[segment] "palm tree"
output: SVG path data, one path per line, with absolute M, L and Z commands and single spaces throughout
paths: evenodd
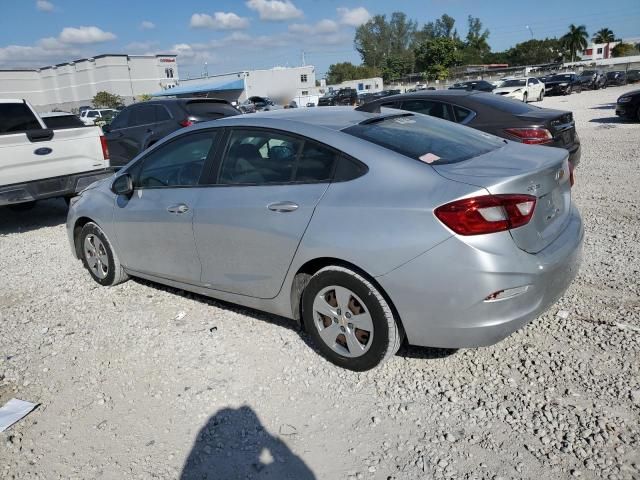
M 578 50 L 584 50 L 588 44 L 587 42 L 588 34 L 584 25 L 576 26 L 571 24 L 568 31 L 561 39 L 563 46 L 571 52 L 572 62 L 575 61 L 575 55 Z
M 613 31 L 608 28 L 603 28 L 597 32 L 593 38 L 593 42 L 597 44 L 601 44 L 606 43 L 606 47 L 605 52 L 609 52 L 609 46 L 610 42 L 616 41 Z M 605 57 L 606 59 L 606 54 Z
M 615 36 L 612 30 L 608 28 L 603 28 L 596 33 L 593 38 L 593 43 L 607 43 L 615 41 Z

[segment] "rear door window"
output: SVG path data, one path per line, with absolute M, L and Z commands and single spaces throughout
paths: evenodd
M 33 113 L 25 103 L 5 103 L 0 105 L 0 134 L 9 133 L 13 133 L 22 131 L 42 128 Z
M 126 128 L 128 124 L 132 108 L 126 108 L 119 113 L 113 120 L 110 125 L 111 130 Z
M 407 100 L 402 103 L 402 109 L 435 117 L 447 120 L 453 120 L 446 104 L 440 102 L 427 100 Z
M 161 105 L 155 105 L 155 112 L 156 120 L 157 122 L 161 122 L 166 121 L 171 119 L 171 117 L 165 106 Z
M 497 137 L 449 122 L 441 122 L 427 116 L 406 114 L 375 118 L 371 121 L 366 122 L 347 128 L 344 132 L 412 158 L 433 164 L 457 163 L 490 152 L 504 146 L 504 142 Z
M 240 113 L 232 106 L 226 103 L 208 102 L 192 102 L 186 104 L 187 113 L 195 117 L 203 117 L 213 119 L 236 115 Z
M 145 125 L 155 123 L 155 107 L 152 105 L 141 105 L 132 110 L 132 119 L 131 123 L 136 126 L 141 125 Z

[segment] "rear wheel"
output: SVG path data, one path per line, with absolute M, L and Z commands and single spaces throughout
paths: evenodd
M 82 229 L 78 238 L 78 246 L 81 253 L 81 258 L 84 265 L 96 282 L 104 286 L 112 286 L 126 281 L 129 277 L 124 271 L 120 263 L 119 259 L 107 237 L 97 224 L 89 222 Z
M 572 92 L 572 86 L 569 86 L 565 91 L 565 95 L 570 95 Z
M 528 95 L 526 91 L 523 95 L 523 101 L 524 103 L 528 103 Z
M 302 302 L 302 316 L 305 328 L 324 357 L 338 366 L 355 371 L 365 371 L 375 367 L 396 353 L 401 343 L 401 333 L 389 305 L 374 285 L 361 275 L 344 267 L 330 266 L 319 270 L 310 280 L 303 293 Z
M 538 101 L 542 101 L 544 97 L 545 93 L 544 90 L 541 90 L 539 96 Z

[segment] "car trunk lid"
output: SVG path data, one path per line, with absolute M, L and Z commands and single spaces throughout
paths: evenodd
M 518 247 L 529 253 L 537 253 L 556 239 L 564 229 L 568 220 L 571 206 L 571 190 L 568 154 L 565 150 L 546 147 L 530 146 L 509 142 L 504 148 L 458 163 L 433 166 L 436 171 L 445 178 L 483 187 L 491 194 L 522 194 L 536 196 L 535 212 L 527 225 L 510 230 L 510 234 Z
M 556 146 L 569 146 L 576 142 L 576 136 L 575 123 L 572 112 L 548 109 L 536 109 L 520 114 L 515 115 L 525 122 L 536 123 L 548 129 L 552 135 Z

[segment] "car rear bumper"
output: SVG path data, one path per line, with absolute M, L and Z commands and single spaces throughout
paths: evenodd
M 107 177 L 113 174 L 113 169 L 109 168 L 75 174 L 38 180 L 5 186 L 0 186 L 0 206 L 22 203 L 56 197 L 71 196 L 79 192 L 94 182 Z
M 508 231 L 493 235 L 490 243 L 484 236 L 461 238 L 454 236 L 406 264 L 376 279 L 391 299 L 400 317 L 410 344 L 429 347 L 456 348 L 484 346 L 498 342 L 548 309 L 566 290 L 578 272 L 582 253 L 583 230 L 581 217 L 574 206 L 565 229 L 558 238 L 539 253 L 532 255 L 517 248 Z M 486 301 L 493 292 L 517 288 L 522 293 L 500 300 Z

